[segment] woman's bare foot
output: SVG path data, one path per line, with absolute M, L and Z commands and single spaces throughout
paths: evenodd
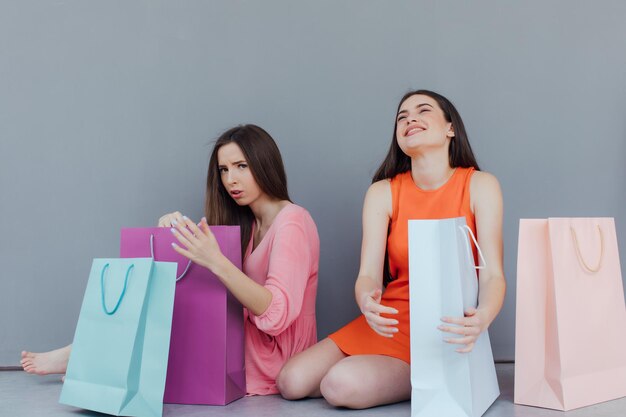
M 40 375 L 55 374 L 65 374 L 71 350 L 71 345 L 48 352 L 40 353 L 35 353 L 24 351 L 20 354 L 22 355 L 21 364 L 24 370 L 28 373 Z

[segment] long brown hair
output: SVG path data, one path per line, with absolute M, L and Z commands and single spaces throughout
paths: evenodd
M 457 110 L 450 100 L 439 94 L 428 90 L 414 90 L 407 93 L 403 96 L 398 105 L 396 110 L 393 134 L 390 146 L 387 155 L 373 177 L 372 183 L 385 179 L 392 179 L 397 175 L 411 170 L 411 160 L 409 156 L 404 153 L 398 144 L 396 132 L 397 124 L 397 115 L 402 104 L 409 98 L 415 95 L 424 95 L 430 97 L 436 101 L 443 112 L 446 121 L 452 124 L 454 130 L 455 136 L 451 139 L 448 152 L 449 158 L 449 163 L 452 168 L 461 167 L 465 168 L 473 167 L 477 170 L 480 170 L 474 155 L 461 117 Z M 390 282 L 395 279 L 390 273 L 388 252 L 386 250 L 383 274 L 383 281 L 385 286 Z
M 290 200 L 287 188 L 287 181 L 283 163 L 278 147 L 270 135 L 261 127 L 251 124 L 247 124 L 234 127 L 224 132 L 215 142 L 210 158 L 208 168 L 205 207 L 205 216 L 209 225 L 240 225 L 242 258 L 250 241 L 254 216 L 249 206 L 239 206 L 228 193 L 222 182 L 220 174 L 217 154 L 219 149 L 226 144 L 233 143 L 239 146 L 245 158 L 253 177 L 260 189 L 270 197 L 279 200 Z
M 467 168 L 472 167 L 479 171 L 479 168 L 470 145 L 466 131 L 461 117 L 452 102 L 440 94 L 427 90 L 415 90 L 407 93 L 403 96 L 398 105 L 394 118 L 396 118 L 391 143 L 387 154 L 384 160 L 376 172 L 372 180 L 374 182 L 384 179 L 390 179 L 401 173 L 411 170 L 411 158 L 403 152 L 398 144 L 396 132 L 397 124 L 397 115 L 402 104 L 409 98 L 415 95 L 424 95 L 430 97 L 436 101 L 443 112 L 447 122 L 451 123 L 454 130 L 455 136 L 451 139 L 449 147 L 449 163 L 452 168 L 461 167 Z

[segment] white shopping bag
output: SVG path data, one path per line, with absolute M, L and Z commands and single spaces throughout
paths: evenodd
M 499 390 L 488 332 L 482 332 L 471 352 L 467 354 L 455 352 L 459 345 L 444 343 L 443 338 L 459 336 L 444 333 L 437 329 L 442 316 L 462 317 L 467 308 L 477 306 L 478 284 L 474 259 L 469 238 L 475 239 L 464 217 L 438 220 L 409 220 L 409 262 L 411 381 L 412 386 L 411 417 L 457 417 L 477 417 L 482 415 L 499 396 Z

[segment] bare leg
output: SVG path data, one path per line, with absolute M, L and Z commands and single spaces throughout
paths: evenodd
M 295 355 L 284 365 L 277 379 L 277 386 L 282 396 L 286 399 L 293 400 L 308 397 L 320 397 L 320 383 L 330 368 L 346 356 L 331 339 L 326 338 L 302 352 Z
M 24 351 L 20 354 L 22 355 L 21 364 L 25 372 L 39 375 L 56 374 L 65 374 L 71 350 L 71 345 L 48 352 L 40 353 L 35 353 Z
M 331 368 L 321 382 L 321 393 L 330 404 L 337 406 L 358 409 L 393 403 L 410 399 L 411 390 L 410 377 L 410 365 L 402 360 L 382 355 L 355 355 L 343 359 Z

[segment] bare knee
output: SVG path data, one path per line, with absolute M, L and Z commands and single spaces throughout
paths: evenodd
M 305 398 L 310 394 L 305 379 L 302 374 L 297 365 L 291 362 L 287 362 L 280 371 L 276 381 L 277 387 L 282 397 L 288 400 L 295 400 Z
M 327 374 L 322 380 L 320 386 L 320 390 L 323 397 L 332 405 L 337 407 L 360 408 L 356 400 L 358 396 L 358 381 L 355 380 L 354 376 L 349 373 L 343 372 L 341 366 L 332 367 Z

